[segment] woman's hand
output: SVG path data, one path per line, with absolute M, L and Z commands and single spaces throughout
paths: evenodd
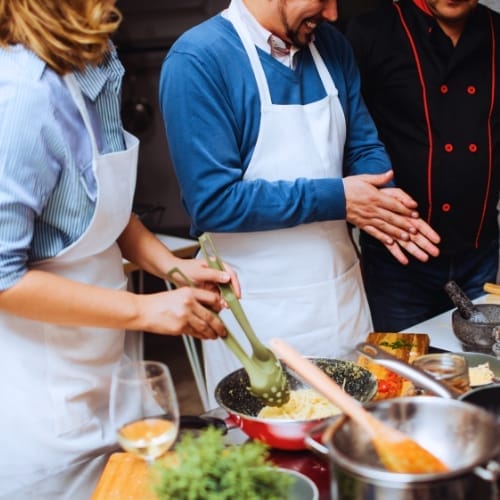
M 136 295 L 139 307 L 139 316 L 136 323 L 132 329 L 167 335 L 178 335 L 185 334 L 201 339 L 213 339 L 227 335 L 224 325 L 216 313 L 221 309 L 220 295 L 213 291 L 198 288 L 182 287 L 175 290 L 145 295 Z
M 224 263 L 224 267 L 225 271 L 220 271 L 209 267 L 203 259 L 177 259 L 176 266 L 194 283 L 196 287 L 218 292 L 217 284 L 222 284 L 231 283 L 237 297 L 241 298 L 241 291 L 239 282 L 236 273 L 228 264 Z M 181 277 L 178 273 L 175 277 L 175 284 L 178 286 L 183 286 L 188 284 L 183 282 Z

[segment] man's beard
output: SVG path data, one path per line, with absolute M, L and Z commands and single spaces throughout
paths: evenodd
M 285 2 L 280 3 L 280 15 L 281 21 L 285 29 L 287 39 L 291 42 L 293 46 L 300 49 L 305 47 L 312 41 L 313 35 L 312 33 L 308 34 L 305 41 L 299 37 L 299 31 L 291 28 L 288 23 L 286 15 L 284 9 Z
M 298 32 L 297 30 L 293 30 L 287 26 L 286 34 L 287 38 L 291 41 L 293 46 L 297 48 L 301 49 L 307 46 L 312 40 L 313 36 L 313 32 L 307 34 L 306 36 L 306 40 L 305 41 L 299 38 Z

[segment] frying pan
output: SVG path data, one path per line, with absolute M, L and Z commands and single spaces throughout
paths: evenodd
M 252 396 L 248 391 L 249 381 L 246 371 L 242 368 L 231 373 L 220 381 L 215 390 L 215 398 L 218 403 L 229 415 L 229 423 L 240 428 L 245 434 L 251 438 L 259 440 L 274 448 L 285 450 L 300 450 L 307 449 L 304 440 L 311 430 L 327 419 L 299 420 L 261 418 L 257 416 L 264 405 L 260 400 Z M 370 401 L 377 392 L 377 380 L 369 371 L 350 361 L 327 358 L 308 358 L 350 394 L 362 403 Z M 296 390 L 308 386 L 294 376 L 288 368 L 283 365 L 291 390 Z

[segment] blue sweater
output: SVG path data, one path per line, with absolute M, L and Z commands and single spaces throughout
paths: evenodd
M 341 178 L 299 179 L 292 181 L 242 180 L 252 156 L 260 125 L 260 97 L 247 55 L 233 25 L 220 14 L 182 34 L 172 47 L 163 63 L 160 81 L 160 101 L 171 155 L 181 191 L 183 202 L 192 220 L 193 237 L 205 231 L 218 232 L 242 232 L 278 229 L 319 221 L 345 219 L 345 195 Z M 346 120 L 347 136 L 344 153 L 344 175 L 385 172 L 390 168 L 390 163 L 361 97 L 359 75 L 350 47 L 341 33 L 326 22 L 316 29 L 316 45 L 335 82 Z M 259 53 L 274 104 L 308 104 L 326 96 L 308 47 L 297 54 L 296 70 L 291 70 L 259 49 Z M 286 127 L 283 123 L 283 141 L 275 147 L 287 147 Z M 273 160 L 271 155 L 268 163 L 271 170 Z

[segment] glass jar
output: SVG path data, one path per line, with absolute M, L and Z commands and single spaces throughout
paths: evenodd
M 470 390 L 470 382 L 467 362 L 464 357 L 457 354 L 447 353 L 439 353 L 435 354 L 428 354 L 420 356 L 413 361 L 414 366 L 422 370 L 434 378 L 453 388 L 459 392 L 464 393 Z

